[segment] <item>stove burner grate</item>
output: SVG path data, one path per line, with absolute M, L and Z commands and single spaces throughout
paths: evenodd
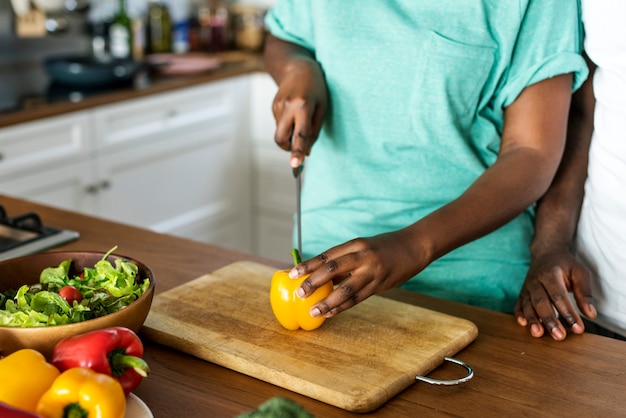
M 15 257 L 34 253 L 78 238 L 79 234 L 74 231 L 55 228 L 47 226 L 43 224 L 39 215 L 33 212 L 26 213 L 15 217 L 9 217 L 4 207 L 0 205 L 0 261 Z

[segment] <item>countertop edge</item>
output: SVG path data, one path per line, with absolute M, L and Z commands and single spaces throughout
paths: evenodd
M 158 76 L 152 84 L 143 88 L 137 88 L 125 90 L 116 90 L 83 99 L 79 102 L 64 102 L 44 104 L 36 107 L 0 114 L 0 129 L 24 123 L 84 110 L 92 109 L 96 107 L 161 93 L 199 85 L 219 80 L 257 72 L 263 72 L 264 68 L 261 54 L 238 51 L 232 51 L 215 55 L 223 60 L 221 67 L 213 71 L 191 75 L 177 76 Z

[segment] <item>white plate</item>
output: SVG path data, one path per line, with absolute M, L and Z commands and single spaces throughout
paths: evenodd
M 131 392 L 127 397 L 126 410 L 125 414 L 125 418 L 154 418 L 153 414 L 144 402 L 138 397 Z

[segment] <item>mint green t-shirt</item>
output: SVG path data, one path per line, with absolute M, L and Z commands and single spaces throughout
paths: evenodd
M 527 86 L 556 75 L 575 72 L 574 91 L 587 77 L 586 64 L 580 55 L 581 39 L 578 1 L 563 0 L 370 0 L 348 1 L 314 0 L 278 0 L 266 17 L 266 25 L 274 36 L 311 49 L 324 70 L 331 100 L 321 132 L 306 163 L 302 202 L 302 234 L 304 258 L 309 258 L 350 239 L 375 235 L 405 227 L 449 202 L 465 191 L 497 158 L 503 125 L 503 112 Z M 534 229 L 534 210 L 530 209 L 496 231 L 442 257 L 402 286 L 413 291 L 511 313 L 529 264 L 529 245 Z

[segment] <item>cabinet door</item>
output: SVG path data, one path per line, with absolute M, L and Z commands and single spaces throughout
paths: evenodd
M 0 178 L 4 180 L 13 179 L 34 173 L 47 171 L 52 167 L 57 167 L 74 163 L 86 159 L 92 149 L 89 142 L 89 112 L 77 112 L 72 114 L 47 118 L 34 122 L 25 123 L 0 129 Z
M 195 131 L 209 128 L 214 121 L 219 123 L 229 119 L 234 127 L 241 123 L 240 119 L 236 120 L 243 105 L 241 96 L 247 93 L 244 88 L 248 81 L 242 77 L 212 82 L 202 85 L 130 100 L 98 108 L 95 114 L 96 129 L 98 133 L 96 140 L 96 146 L 99 152 L 114 152 L 132 147 L 155 144 L 156 142 L 171 140 L 180 135 Z
M 253 221 L 255 234 L 253 252 L 261 256 L 287 262 L 291 260 L 290 251 L 293 246 L 292 240 L 293 222 L 296 205 L 296 186 L 292 171 L 288 163 L 288 156 L 286 152 L 276 148 L 255 147 L 253 151 L 253 199 L 254 203 L 253 214 Z
M 57 168 L 22 176 L 16 179 L 5 181 L 0 181 L 0 192 L 53 206 L 89 214 L 96 214 L 96 203 L 95 198 L 98 187 L 94 176 L 95 168 L 91 162 L 80 162 L 66 165 L 62 165 Z
M 245 245 L 249 236 L 249 224 L 246 220 L 247 209 L 234 206 L 233 194 L 238 191 L 229 187 L 227 174 L 232 163 L 234 151 L 228 133 L 223 128 L 215 127 L 209 133 L 192 135 L 187 137 L 138 148 L 130 152 L 110 154 L 99 159 L 99 177 L 109 186 L 98 195 L 101 216 L 126 223 L 142 226 L 161 232 L 174 234 L 202 241 L 221 244 L 225 234 L 232 236 L 231 247 Z
M 261 210 L 256 212 L 253 219 L 254 229 L 253 251 L 255 255 L 279 261 L 288 266 L 294 265 L 290 252 L 293 247 L 293 223 L 288 220 L 292 214 L 269 212 L 265 212 Z
M 181 110 L 168 123 L 162 124 L 162 112 L 144 100 L 134 102 L 136 107 L 133 113 L 126 102 L 119 108 L 109 107 L 96 115 L 100 122 L 98 168 L 100 180 L 109 186 L 98 197 L 101 216 L 163 232 L 246 251 L 250 249 L 251 224 L 250 217 L 249 152 L 243 142 L 241 128 L 247 83 L 246 79 L 234 79 L 204 87 L 183 94 L 175 93 L 155 97 L 156 103 L 168 103 L 167 107 Z M 112 115 L 120 115 L 120 109 L 129 112 L 124 121 L 117 120 L 109 125 L 103 122 L 117 119 Z M 137 125 L 131 126 L 130 120 L 135 120 Z
M 275 129 L 275 120 L 272 111 L 272 103 L 277 90 L 276 84 L 269 74 L 265 73 L 255 73 L 250 76 L 250 103 L 251 113 L 250 118 L 251 138 L 255 146 L 260 146 L 277 148 L 273 140 Z
M 0 192 L 11 195 L 67 209 L 90 213 L 94 213 L 95 203 L 93 196 L 93 187 L 95 168 L 89 161 L 93 149 L 90 145 L 89 112 L 77 112 L 72 114 L 47 118 L 6 128 L 0 129 Z
M 250 98 L 251 114 L 250 118 L 253 171 L 252 181 L 253 201 L 253 252 L 258 255 L 290 264 L 291 260 L 290 251 L 293 246 L 292 238 L 293 232 L 293 219 L 296 207 L 296 200 L 295 181 L 288 161 L 289 157 L 287 153 L 277 147 L 273 140 L 275 124 L 271 109 L 271 105 L 277 88 L 274 82 L 267 73 L 258 73 L 251 76 L 251 89 Z

